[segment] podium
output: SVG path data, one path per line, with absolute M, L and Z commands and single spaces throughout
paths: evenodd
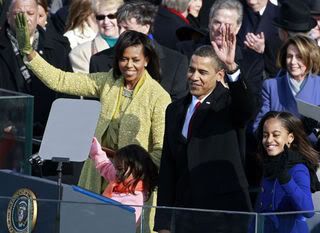
M 60 202 L 58 201 L 59 197 L 59 188 L 56 182 L 37 177 L 33 177 L 13 172 L 9 170 L 0 170 L 0 182 L 2 185 L 0 192 L 0 197 L 12 197 L 17 190 L 26 189 L 32 191 L 36 197 L 35 202 L 37 207 L 34 211 L 36 218 L 32 227 L 31 217 L 29 223 L 33 233 L 83 233 L 106 233 L 110 232 L 115 233 L 135 233 L 136 228 L 135 223 L 135 210 L 131 207 L 122 205 L 118 202 L 83 189 L 77 186 L 73 186 L 62 184 L 61 190 L 62 198 Z M 16 204 L 10 205 L 13 201 L 19 198 L 11 199 L 0 198 L 0 225 L 1 233 L 10 233 L 7 224 L 7 217 L 8 207 L 17 206 Z M 59 213 L 56 212 L 59 208 Z M 59 216 L 59 221 L 56 220 Z

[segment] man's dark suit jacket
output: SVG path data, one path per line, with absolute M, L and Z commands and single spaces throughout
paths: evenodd
M 253 115 L 255 108 L 253 97 L 244 81 L 240 80 L 229 84 L 230 89 L 225 88 L 219 82 L 214 90 L 203 102 L 193 116 L 191 136 L 186 140 L 182 135 L 182 130 L 187 110 L 191 102 L 191 94 L 169 105 L 166 111 L 166 118 L 164 142 L 160 168 L 157 205 L 164 206 L 226 210 L 250 211 L 251 205 L 248 196 L 248 185 L 240 154 L 241 146 L 237 134 L 237 130 L 244 127 L 246 123 Z M 183 215 L 192 216 L 189 220 L 180 222 L 176 217 L 175 224 L 179 232 L 215 232 L 214 228 L 210 228 L 214 218 L 208 219 L 208 213 L 198 215 L 194 212 L 176 213 L 177 216 Z M 170 229 L 171 221 L 171 211 L 164 209 L 156 209 L 155 230 Z M 203 224 L 198 224 L 194 221 L 201 221 L 207 219 L 208 222 Z
M 27 84 L 19 69 L 20 69 L 11 42 L 8 37 L 6 31 L 9 25 L 5 23 L 5 27 L 0 32 L 0 72 L 1 76 L 0 81 L 0 87 L 8 90 L 26 93 L 34 96 L 34 136 L 42 136 L 44 128 L 46 124 L 52 102 L 57 98 L 57 93 L 48 88 L 37 78 L 31 73 L 31 83 Z M 72 71 L 72 69 L 68 56 L 70 49 L 69 43 L 66 38 L 60 36 L 52 33 L 52 31 L 46 32 L 38 25 L 39 37 L 39 42 L 38 51 L 41 56 L 52 65 L 65 71 Z
M 279 37 L 278 32 L 278 28 L 272 24 L 274 18 L 279 17 L 279 7 L 274 5 L 269 0 L 264 12 L 261 16 L 253 12 L 251 8 L 244 2 L 244 14 L 242 24 L 239 32 L 237 35 L 238 44 L 242 47 L 245 47 L 244 42 L 246 34 L 250 32 L 257 34 L 264 31 L 265 40 L 266 45 L 264 55 L 265 69 L 268 75 L 275 76 L 278 70 L 276 66 L 276 59 L 277 53 L 282 43 Z
M 168 92 L 173 100 L 179 99 L 187 94 L 187 80 L 188 62 L 187 57 L 173 50 L 167 48 L 158 44 L 158 43 L 154 41 L 156 51 L 159 57 L 160 63 L 160 73 L 161 79 L 160 83 L 163 88 Z M 90 62 L 90 67 L 89 69 L 90 73 L 100 72 L 104 72 L 108 71 L 113 67 L 114 53 L 114 48 L 110 48 L 102 51 L 92 56 Z

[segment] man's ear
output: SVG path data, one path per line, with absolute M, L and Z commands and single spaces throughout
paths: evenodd
M 219 71 L 216 73 L 216 79 L 217 77 L 216 81 L 221 83 L 225 88 L 229 88 L 228 84 L 225 79 L 225 72 L 223 69 Z
M 216 74 L 216 80 L 220 82 L 223 82 L 224 81 L 225 73 L 224 69 L 219 70 Z

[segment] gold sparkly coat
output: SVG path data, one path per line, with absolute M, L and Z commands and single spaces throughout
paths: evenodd
M 150 153 L 154 162 L 159 166 L 162 149 L 165 120 L 165 111 L 167 106 L 171 101 L 169 94 L 145 71 L 143 75 L 146 75 L 145 80 L 136 94 L 121 119 L 118 135 L 118 149 L 130 144 L 139 144 Z M 112 77 L 112 71 L 108 72 L 88 74 L 65 72 L 50 65 L 37 54 L 27 65 L 38 78 L 46 85 L 50 88 L 56 91 L 68 94 L 90 97 L 99 97 L 102 105 L 98 123 L 95 134 L 98 140 L 100 141 L 110 122 L 116 110 L 117 102 L 119 99 L 120 89 L 123 89 L 124 81 L 123 76 L 116 80 Z M 85 163 L 80 176 L 79 185 L 97 193 L 101 193 L 101 178 L 90 159 L 88 159 Z

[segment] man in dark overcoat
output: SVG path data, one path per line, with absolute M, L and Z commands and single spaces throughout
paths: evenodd
M 187 76 L 189 84 L 189 95 L 169 105 L 166 112 L 166 118 L 164 142 L 160 168 L 157 206 L 161 206 L 238 211 L 251 211 L 251 204 L 249 198 L 248 185 L 241 157 L 241 149 L 243 145 L 237 134 L 254 115 L 256 103 L 243 74 L 235 62 L 236 38 L 236 32 L 230 29 L 230 25 L 226 24 L 221 27 L 221 43 L 218 48 L 217 44 L 201 46 L 192 55 Z M 245 216 L 215 214 L 204 212 L 177 210 L 173 212 L 171 210 L 158 208 L 156 212 L 155 223 L 155 230 L 161 233 L 175 232 L 194 233 L 199 232 L 203 233 L 216 232 L 246 232 L 246 226 L 247 220 Z M 227 77 L 225 82 L 225 72 Z
M 44 59 L 52 65 L 65 71 L 72 71 L 72 67 L 68 55 L 70 51 L 70 46 L 68 40 L 55 32 L 54 30 L 45 30 L 37 25 L 38 11 L 38 4 L 36 0 L 5 0 L 9 3 L 6 22 L 0 32 L 0 88 L 28 94 L 34 96 L 33 123 L 33 138 L 41 140 L 43 135 L 49 114 L 52 102 L 59 97 L 69 97 L 71 96 L 62 95 L 46 87 L 25 65 L 23 61 L 23 57 L 20 53 L 15 35 L 15 18 L 17 13 L 24 12 L 27 18 L 33 47 Z M 57 164 L 47 160 L 41 168 L 33 167 L 32 174 L 34 175 L 51 176 L 54 180 L 56 177 L 56 170 Z M 80 168 L 73 168 L 69 166 L 77 166 L 81 167 L 81 164 L 75 165 L 73 162 L 64 167 L 64 182 L 73 184 L 77 183 L 79 174 L 75 174 L 74 170 L 79 173 Z M 33 154 L 39 150 L 39 144 L 33 144 Z M 9 170 L 13 167 L 7 167 Z
M 70 49 L 70 47 L 67 41 L 57 35 L 54 35 L 45 31 L 39 26 L 37 26 L 38 8 L 37 0 L 12 0 L 12 1 L 7 14 L 7 22 L 1 30 L 0 33 L 0 72 L 1 76 L 0 81 L 0 87 L 8 90 L 26 93 L 34 96 L 34 137 L 41 137 L 43 133 L 52 103 L 57 98 L 57 93 L 49 89 L 28 70 L 24 64 L 23 58 L 18 49 L 17 41 L 15 37 L 15 17 L 18 12 L 25 12 L 28 20 L 30 30 L 33 40 L 32 44 L 42 57 L 54 66 L 66 71 L 72 71 L 71 65 L 68 56 Z

